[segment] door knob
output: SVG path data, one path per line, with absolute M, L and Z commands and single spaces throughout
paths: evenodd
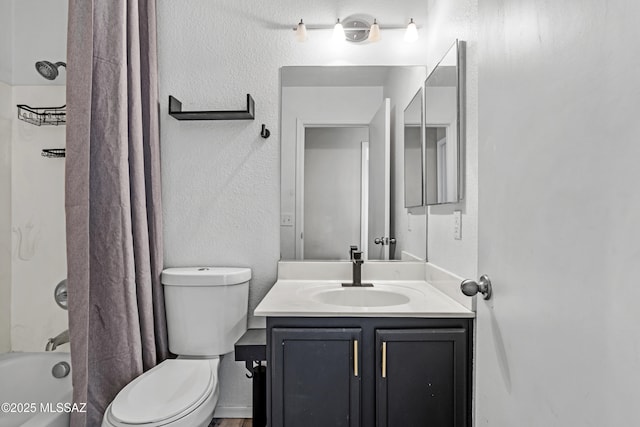
M 374 243 L 383 245 L 396 244 L 396 239 L 392 237 L 393 238 L 385 237 L 374 238 Z
M 461 284 L 461 290 L 463 294 L 470 297 L 476 295 L 478 292 L 482 294 L 484 299 L 487 300 L 491 298 L 492 294 L 492 288 L 490 278 L 486 275 L 482 275 L 479 280 L 479 283 L 468 279 L 463 281 Z

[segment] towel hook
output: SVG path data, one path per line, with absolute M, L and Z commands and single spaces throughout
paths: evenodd
M 265 124 L 262 124 L 262 128 L 261 131 L 260 136 L 265 139 L 269 138 L 270 134 L 270 131 L 267 129 Z

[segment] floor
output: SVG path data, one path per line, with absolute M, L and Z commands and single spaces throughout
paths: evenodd
M 209 427 L 252 427 L 252 419 L 213 419 Z

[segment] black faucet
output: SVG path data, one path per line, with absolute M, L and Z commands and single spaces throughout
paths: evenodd
M 353 253 L 356 251 L 358 251 L 358 246 L 354 245 L 351 245 L 349 251 L 349 259 L 352 260 L 353 260 Z
M 361 268 L 364 261 L 362 258 L 362 251 L 351 251 L 352 265 L 352 283 L 343 283 L 342 286 L 345 287 L 373 287 L 373 284 L 369 283 L 361 283 Z

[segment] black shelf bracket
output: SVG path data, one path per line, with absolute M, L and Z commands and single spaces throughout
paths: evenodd
M 247 94 L 247 105 L 246 110 L 226 111 L 182 111 L 182 103 L 173 96 L 169 95 L 169 114 L 178 120 L 254 120 L 255 116 L 255 103 L 250 94 Z

